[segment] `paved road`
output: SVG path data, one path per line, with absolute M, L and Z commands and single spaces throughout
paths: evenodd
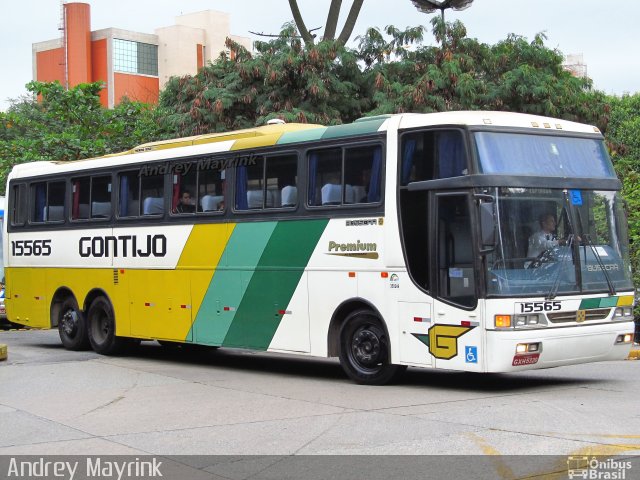
M 566 367 L 513 375 L 472 375 L 462 373 L 409 369 L 399 385 L 379 387 L 358 386 L 346 379 L 336 361 L 225 350 L 190 353 L 169 351 L 153 343 L 143 343 L 138 350 L 124 357 L 103 357 L 90 352 L 69 352 L 62 348 L 55 331 L 0 331 L 0 343 L 9 344 L 9 359 L 0 363 L 0 455 L 32 454 L 229 455 L 258 454 L 295 455 L 338 454 L 483 454 L 624 455 L 640 453 L 640 361 L 626 361 Z

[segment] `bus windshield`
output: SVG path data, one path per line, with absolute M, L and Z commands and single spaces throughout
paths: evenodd
M 476 132 L 474 135 L 478 153 L 480 171 L 485 174 L 507 174 L 563 177 L 616 178 L 614 169 L 602 140 L 597 138 L 581 138 L 552 135 L 540 135 L 494 132 Z
M 520 188 L 499 188 L 496 193 L 496 206 L 498 214 L 498 247 L 487 257 L 487 294 L 497 296 L 524 295 L 542 295 L 551 298 L 558 294 L 585 292 L 608 292 L 613 295 L 618 290 L 633 289 L 631 276 L 625 216 L 622 199 L 618 193 L 606 191 L 569 190 Z

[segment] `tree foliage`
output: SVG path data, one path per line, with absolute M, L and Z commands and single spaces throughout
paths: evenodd
M 53 160 L 58 161 L 73 160 L 119 152 L 149 140 L 162 137 L 168 133 L 162 131 L 157 122 L 160 112 L 143 104 L 124 100 L 115 109 L 103 109 L 98 94 L 103 87 L 101 83 L 82 84 L 67 90 L 59 83 L 30 82 L 26 88 L 33 94 L 13 103 L 6 113 L 0 112 L 0 186 L 4 190 L 8 171 L 16 164 L 39 160 Z
M 324 41 L 317 44 L 303 44 L 293 24 L 286 25 L 277 40 L 256 43 L 256 52 L 251 54 L 234 42 L 226 42 L 234 55 L 222 55 L 195 75 L 172 79 L 161 96 L 161 105 L 170 112 L 169 123 L 180 135 L 197 134 L 260 125 L 270 118 L 279 117 L 289 121 L 314 122 L 326 124 L 349 122 L 360 116 L 389 113 L 461 110 L 504 110 L 546 115 L 595 124 L 605 130 L 609 113 L 606 95 L 592 89 L 590 79 L 576 78 L 562 68 L 562 53 L 544 46 L 544 35 L 537 35 L 532 42 L 514 34 L 494 45 L 485 44 L 466 36 L 466 29 L 461 22 L 445 23 L 438 17 L 432 20 L 433 31 L 438 42 L 437 46 L 423 45 L 424 27 L 414 27 L 401 30 L 389 25 L 383 32 L 372 27 L 362 36 L 356 49 L 351 49 L 335 41 Z
M 640 94 L 611 98 L 611 109 L 607 135 L 607 139 L 617 173 L 623 184 L 623 195 L 627 204 L 626 207 L 631 245 L 631 259 L 635 285 L 640 287 Z
M 216 62 L 201 69 L 197 75 L 171 79 L 162 94 L 160 104 L 168 112 L 167 123 L 180 135 L 193 135 L 207 132 L 246 128 L 262 124 L 272 118 L 281 118 L 287 121 L 329 124 L 352 120 L 367 112 L 370 104 L 355 53 L 336 42 L 322 42 L 316 45 L 304 45 L 297 36 L 294 25 L 288 24 L 277 40 L 256 43 L 256 54 L 252 55 L 241 46 L 229 40 L 227 44 L 234 55 L 222 54 Z

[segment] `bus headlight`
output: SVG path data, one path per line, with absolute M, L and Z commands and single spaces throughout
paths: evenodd
M 619 307 L 615 309 L 613 319 L 618 320 L 629 320 L 633 319 L 633 307 Z
M 541 352 L 541 344 L 539 343 L 526 343 L 522 344 L 517 344 L 516 347 L 516 354 L 537 353 Z
M 629 333 L 625 334 L 622 334 L 617 336 L 615 343 L 620 344 L 631 343 L 633 339 L 634 335 L 635 334 Z
M 539 314 L 523 314 L 519 315 L 516 315 L 514 325 L 515 328 L 532 328 L 544 326 L 547 324 L 546 319 L 543 315 Z

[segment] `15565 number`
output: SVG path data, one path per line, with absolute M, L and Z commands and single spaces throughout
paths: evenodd
M 51 239 L 47 240 L 23 240 L 11 241 L 12 256 L 47 256 L 51 255 Z
M 561 301 L 554 301 L 552 302 L 526 302 L 520 304 L 520 313 L 545 312 L 561 310 Z

